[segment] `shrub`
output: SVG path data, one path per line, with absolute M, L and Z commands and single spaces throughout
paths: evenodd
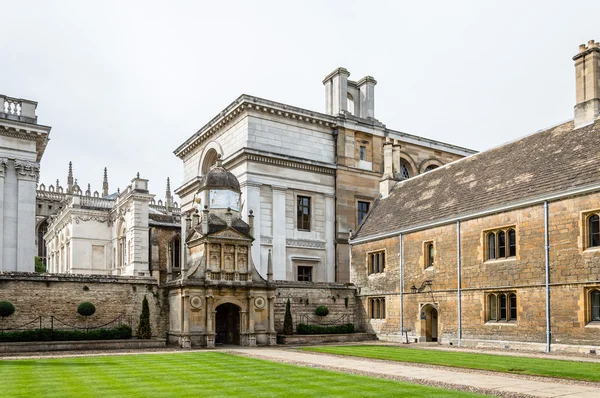
M 43 262 L 43 261 L 40 257 L 36 256 L 35 259 L 35 272 L 38 273 L 45 273 L 46 271 L 46 266 Z
M 11 302 L 7 301 L 0 301 L 0 317 L 7 317 L 11 315 L 15 312 L 15 308 L 13 304 Z
M 151 331 L 150 320 L 149 307 L 148 302 L 146 296 L 144 296 L 142 306 L 142 310 L 139 321 L 137 336 L 140 339 L 151 339 Z
M 283 332 L 284 335 L 292 335 L 293 333 L 293 321 L 291 313 L 291 307 L 290 300 L 289 297 L 286 303 L 286 307 L 284 319 Z
M 329 314 L 329 311 L 327 306 L 321 305 L 322 306 L 318 306 L 315 310 L 315 314 L 318 316 L 325 316 Z
M 78 314 L 79 314 L 86 317 L 90 316 L 94 314 L 96 310 L 95 306 L 90 302 L 83 302 L 81 303 L 80 303 L 77 309 Z
M 58 330 L 44 329 L 28 330 L 0 333 L 0 342 L 18 342 L 41 341 L 71 341 L 96 340 L 132 339 L 132 328 L 126 325 L 122 325 L 118 327 L 107 329 L 92 329 L 87 332 L 79 330 Z
M 340 334 L 353 333 L 355 332 L 354 325 L 350 323 L 347 324 L 331 326 L 310 325 L 304 324 L 297 324 L 297 333 L 305 335 L 314 334 Z

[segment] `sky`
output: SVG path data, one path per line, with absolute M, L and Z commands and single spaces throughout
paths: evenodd
M 243 93 L 324 113 L 323 77 L 340 65 L 350 71 L 352 81 L 371 74 L 378 82 L 375 91 L 375 116 L 389 128 L 482 151 L 572 118 L 575 98 L 573 57 L 581 43 L 600 38 L 600 1 L 349 1 L 152 1 L 26 1 L 0 0 L 2 39 L 0 43 L 0 94 L 38 101 L 38 123 L 51 126 L 50 140 L 41 162 L 40 183 L 66 185 L 68 162 L 73 161 L 74 174 L 83 190 L 90 182 L 93 190 L 101 191 L 104 166 L 108 168 L 110 190 L 123 189 L 137 173 L 150 180 L 150 190 L 163 200 L 167 176 L 173 189 L 183 184 L 183 163 L 172 151 Z

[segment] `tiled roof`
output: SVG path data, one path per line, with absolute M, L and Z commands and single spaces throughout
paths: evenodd
M 416 177 L 397 183 L 388 197 L 377 202 L 355 235 L 354 239 L 361 239 L 407 229 L 488 210 L 547 195 L 588 186 L 600 182 L 600 121 L 573 131 L 573 122 L 570 121 L 475 155 L 470 156 Z

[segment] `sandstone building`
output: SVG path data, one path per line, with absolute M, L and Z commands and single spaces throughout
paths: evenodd
M 39 164 L 47 144 L 50 127 L 38 124 L 35 112 L 38 104 L 33 101 L 8 97 L 0 94 L 0 271 L 21 271 L 30 272 L 34 271 L 35 241 L 35 226 L 36 186 L 39 175 Z
M 401 178 L 410 178 L 475 152 L 470 150 L 389 129 L 374 116 L 374 89 L 377 82 L 369 75 L 356 82 L 349 80 L 349 71 L 339 67 L 324 79 L 326 107 L 325 114 L 243 94 L 176 149 L 175 153 L 184 163 L 184 184 L 175 191 L 181 198 L 182 214 L 189 216 L 198 208 L 197 193 L 202 180 L 220 155 L 224 166 L 239 178 L 243 201 L 239 204 L 242 217 L 248 223 L 248 209 L 254 212 L 255 238 L 251 255 L 257 270 L 264 278 L 267 270 L 268 252 L 272 254 L 274 280 L 325 282 L 349 282 L 348 230 L 355 230 L 379 194 L 379 181 L 383 175 L 383 139 L 392 139 L 393 174 Z
M 399 182 L 388 170 L 381 183 L 382 196 L 352 239 L 352 258 L 351 279 L 358 287 L 364 325 L 384 339 L 399 340 L 401 331 L 405 331 L 409 340 L 432 341 L 470 346 L 583 350 L 598 349 L 600 334 L 600 155 L 597 149 L 600 143 L 600 46 L 591 40 L 575 57 L 577 100 L 574 119 L 496 148 L 457 161 L 410 179 Z M 384 153 L 393 152 L 389 141 L 384 144 Z

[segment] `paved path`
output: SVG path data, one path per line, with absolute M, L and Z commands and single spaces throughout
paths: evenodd
M 541 381 L 539 377 L 533 380 L 514 377 L 500 373 L 487 374 L 435 367 L 424 367 L 404 365 L 388 361 L 370 361 L 365 359 L 308 353 L 295 350 L 271 348 L 241 348 L 237 349 L 229 348 L 228 352 L 264 359 L 270 359 L 297 364 L 304 364 L 346 372 L 354 372 L 400 378 L 425 384 L 433 382 L 456 386 L 469 387 L 486 390 L 493 390 L 506 393 L 517 393 L 540 397 L 565 397 L 569 398 L 580 397 L 600 397 L 600 385 L 567 384 L 553 381 Z

